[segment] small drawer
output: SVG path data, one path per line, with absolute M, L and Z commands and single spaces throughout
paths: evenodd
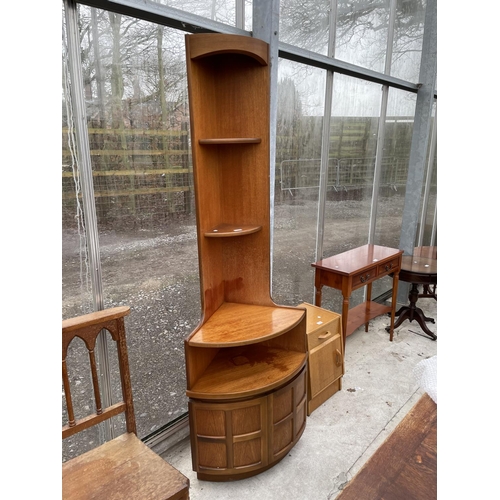
M 340 320 L 340 316 L 324 324 L 322 327 L 315 330 L 307 333 L 308 345 L 308 349 L 310 350 L 326 342 L 331 339 L 336 335 L 340 334 L 341 328 Z
M 378 266 L 378 276 L 380 276 L 394 272 L 394 270 L 398 268 L 399 263 L 399 259 L 397 258 L 385 263 Z
M 377 276 L 377 268 L 373 268 L 353 276 L 352 279 L 352 286 L 355 287 L 359 285 L 365 285 L 375 280 Z

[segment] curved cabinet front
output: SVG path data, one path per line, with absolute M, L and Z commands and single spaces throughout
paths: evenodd
M 306 417 L 306 366 L 300 372 L 292 381 L 264 396 L 245 399 L 237 402 L 231 401 L 210 402 L 190 399 L 189 406 L 193 468 L 200 480 L 222 481 L 242 479 L 259 473 L 279 462 L 296 443 L 305 429 Z

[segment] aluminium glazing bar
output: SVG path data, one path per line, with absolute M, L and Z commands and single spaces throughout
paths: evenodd
M 418 91 L 418 85 L 407 81 L 352 64 L 333 58 L 284 43 L 280 41 L 279 48 L 279 56 L 291 60 L 312 66 L 330 70 L 339 73 L 388 86 L 415 93 Z
M 71 81 L 71 99 L 77 147 L 77 153 L 78 171 L 80 178 L 87 244 L 87 250 L 89 258 L 93 302 L 95 312 L 104 308 L 102 289 L 102 277 L 98 233 L 89 142 L 80 52 L 80 45 L 78 25 L 78 15 L 75 0 L 64 0 L 68 53 L 68 62 Z M 102 393 L 103 403 L 108 407 L 111 403 L 111 380 L 106 336 L 100 335 L 97 341 L 97 350 L 99 354 L 99 371 L 102 381 Z M 104 429 L 104 435 L 100 437 L 104 441 L 114 437 L 113 428 L 109 420 L 99 427 L 101 433 Z
M 252 14 L 252 32 L 254 37 L 261 39 L 269 44 L 270 74 L 270 167 L 269 176 L 270 174 L 270 272 L 272 277 L 273 273 L 273 268 L 274 214 L 275 192 L 275 174 L 277 111 L 278 75 L 278 51 L 279 29 L 279 0 L 254 0 Z M 272 293 L 272 279 L 270 292 Z
M 433 125 L 431 142 L 430 146 L 429 155 L 425 180 L 425 184 L 420 221 L 420 225 L 417 243 L 417 247 L 423 245 L 427 214 L 433 171 L 436 150 L 437 130 L 437 111 L 436 111 Z M 433 223 L 432 231 L 434 234 L 434 221 Z
M 215 21 L 181 10 L 148 0 L 81 0 L 79 3 L 93 7 L 110 11 L 141 19 L 190 33 L 208 33 L 210 32 L 228 34 L 237 34 L 245 36 L 251 36 L 251 33 L 240 28 Z
M 425 19 L 420 72 L 419 78 L 421 83 L 417 95 L 414 124 L 413 129 L 407 179 L 399 248 L 405 251 L 405 255 L 412 255 L 416 243 L 417 227 L 420 210 L 424 177 L 424 172 L 430 138 L 432 114 L 432 109 L 434 102 L 434 91 L 436 82 L 437 60 L 437 33 L 436 6 L 437 0 L 428 0 L 425 15 Z M 398 291 L 398 302 L 407 303 L 408 284 L 404 284 Z
M 327 189 L 328 181 L 329 156 L 332 108 L 334 81 L 334 72 L 328 69 L 326 75 L 325 98 L 323 116 L 320 171 L 318 208 L 316 235 L 315 263 L 323 258 L 324 231 Z M 327 53 L 329 57 L 333 57 L 335 53 L 337 6 L 337 0 L 330 0 L 329 23 L 329 33 Z M 312 303 L 314 303 L 314 283 Z
M 377 218 L 378 203 L 380 190 L 380 181 L 382 173 L 382 162 L 384 149 L 387 111 L 389 92 L 389 85 L 384 85 L 382 89 L 382 96 L 377 137 L 375 165 L 374 170 L 374 180 L 373 184 L 368 239 L 368 244 L 375 244 L 375 237 Z M 397 0 L 391 0 L 389 9 L 389 22 L 384 72 L 386 75 L 390 75 L 391 71 L 394 37 Z
M 235 23 L 236 27 L 240 29 L 244 29 L 245 25 L 245 0 L 235 0 Z
M 250 32 L 236 27 L 215 21 L 184 11 L 148 0 L 82 0 L 78 2 L 93 7 L 107 10 L 142 19 L 187 32 L 193 33 L 200 32 L 208 32 L 232 34 L 239 34 L 245 36 L 253 36 Z M 410 82 L 333 58 L 284 43 L 279 41 L 279 57 L 347 75 L 415 93 L 418 89 L 418 85 Z M 435 92 L 433 97 L 438 97 Z
M 432 246 L 436 246 L 437 228 L 437 199 L 436 202 L 434 212 L 433 222 L 431 236 L 429 245 Z

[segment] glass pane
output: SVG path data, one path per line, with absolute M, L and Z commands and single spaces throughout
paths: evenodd
M 437 136 L 433 136 L 435 140 L 429 140 L 429 147 L 426 162 L 426 166 L 424 184 L 422 196 L 422 207 L 417 234 L 416 246 L 432 246 L 437 245 L 437 217 L 436 212 L 437 208 Z M 437 103 L 434 102 L 432 113 L 431 134 L 437 134 L 436 127 L 436 111 Z
M 419 82 L 420 61 L 422 48 L 426 0 L 397 0 L 393 52 L 391 68 L 391 75 L 403 79 L 413 82 Z
M 387 43 L 390 0 L 338 0 L 338 7 L 336 27 L 336 40 L 335 57 L 344 61 L 377 71 L 384 72 L 384 68 L 387 49 Z
M 226 24 L 234 26 L 236 25 L 236 2 L 241 0 L 156 0 L 152 0 L 156 3 L 162 4 L 216 21 Z M 135 0 L 139 4 L 144 3 L 140 0 Z
M 278 71 L 278 108 L 276 150 L 276 169 L 273 252 L 273 300 L 279 304 L 290 305 L 313 301 L 313 269 L 311 265 L 315 259 L 316 234 L 318 203 L 322 124 L 326 72 L 288 61 L 280 59 Z
M 74 125 L 72 103 L 70 95 L 67 47 L 63 43 L 62 132 L 62 264 L 62 295 L 64 299 L 62 305 L 62 320 L 79 315 L 88 313 L 93 310 L 93 304 L 87 248 L 87 240 L 81 193 L 80 174 L 77 161 L 75 139 L 72 132 Z M 63 14 L 63 30 L 65 28 Z
M 327 54 L 329 33 L 330 5 L 330 0 L 280 0 L 280 20 L 279 35 L 280 41 L 305 49 L 322 54 Z
M 416 95 L 400 90 L 391 88 L 389 91 L 387 116 L 385 124 L 385 136 L 381 169 L 381 177 L 377 210 L 377 216 L 374 243 L 395 248 L 399 248 L 402 218 L 404 205 L 413 127 L 416 99 Z
M 189 124 L 185 62 L 184 34 L 171 29 L 108 12 L 80 7 L 81 52 L 86 92 L 87 113 L 102 271 L 104 307 L 128 305 L 132 308 L 126 324 L 134 403 L 139 437 L 144 437 L 186 413 L 187 407 L 183 341 L 200 321 L 200 302 L 195 215 L 189 138 Z M 78 303 L 79 298 L 68 291 L 63 297 L 63 303 Z M 63 223 L 63 244 L 72 234 Z M 91 388 L 82 386 L 82 392 Z
M 334 78 L 334 87 L 329 157 L 330 165 L 328 188 L 325 212 L 325 221 L 323 251 L 324 258 L 367 244 L 369 231 L 377 138 L 381 97 L 380 86 L 375 84 L 336 74 Z M 324 286 L 322 304 L 327 308 L 340 313 L 342 309 L 342 294 L 338 291 Z M 351 305 L 356 305 L 362 301 L 363 288 L 352 294 Z

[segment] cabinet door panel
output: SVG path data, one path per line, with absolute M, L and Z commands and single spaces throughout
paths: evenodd
M 193 401 L 189 403 L 192 451 L 197 457 L 195 471 L 209 469 L 215 473 L 220 474 L 238 468 L 240 471 L 266 465 L 268 461 L 266 444 L 267 440 L 267 396 L 253 400 L 234 403 L 205 403 Z
M 258 465 L 262 463 L 262 438 L 258 438 L 247 441 L 238 442 L 234 443 L 234 447 L 233 451 L 234 457 L 234 467 L 243 467 L 247 466 Z
M 337 334 L 327 341 L 309 352 L 309 365 L 310 381 L 311 397 L 313 397 L 330 384 L 342 375 L 341 335 Z

